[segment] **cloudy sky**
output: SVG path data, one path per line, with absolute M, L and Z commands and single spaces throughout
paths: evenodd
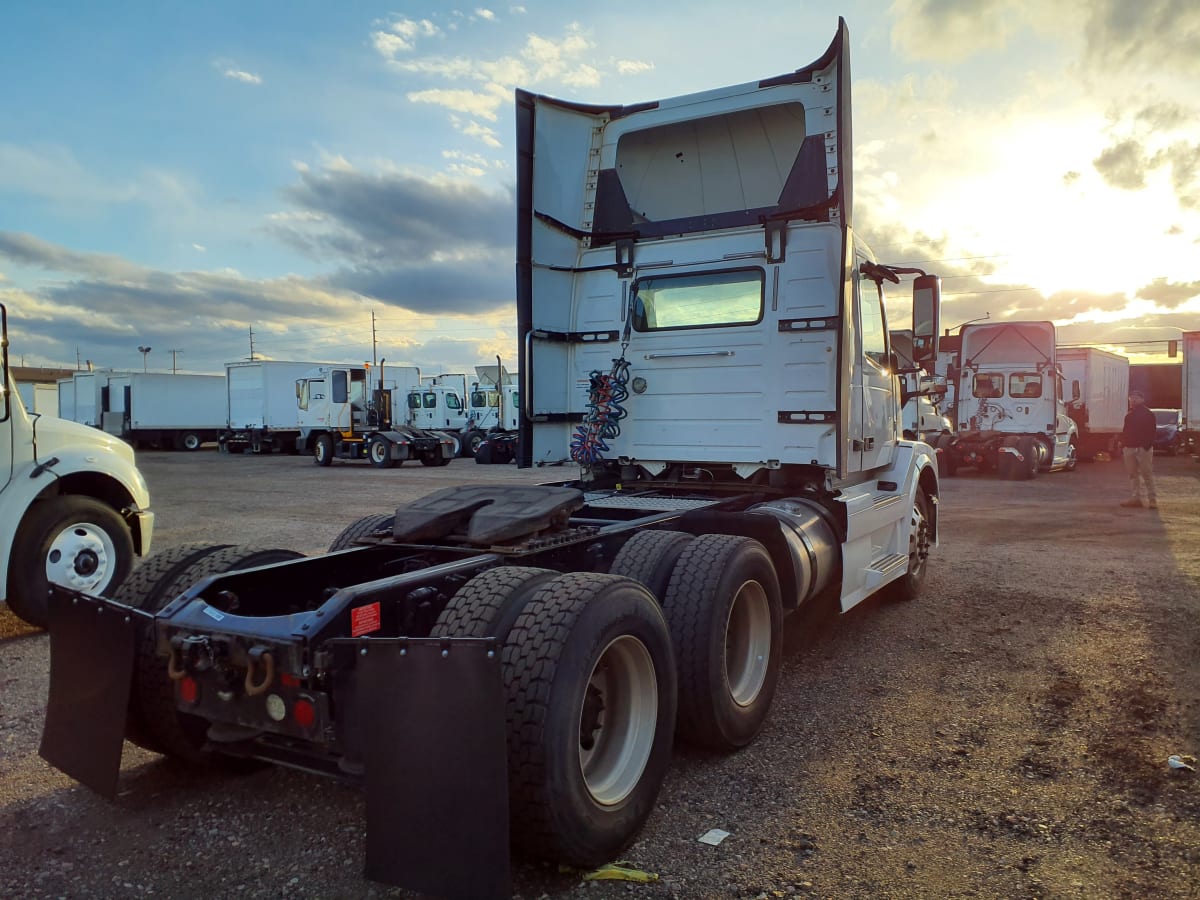
M 251 354 L 280 360 L 371 360 L 373 312 L 379 356 L 429 372 L 456 371 L 514 351 L 514 87 L 584 102 L 627 104 L 755 80 L 804 66 L 824 52 L 836 29 L 836 15 L 825 2 L 791 3 L 785 16 L 708 0 L 467 6 L 316 0 L 5 4 L 0 23 L 0 297 L 8 308 L 14 363 L 171 370 L 210 373 Z M 849 0 L 839 5 L 851 31 L 856 155 L 856 224 L 883 261 L 923 266 L 944 276 L 946 326 L 980 316 L 1051 319 L 1064 326 L 1060 340 L 1124 348 L 1140 362 L 1165 357 L 1165 341 L 1200 324 L 1200 5 L 1186 0 Z

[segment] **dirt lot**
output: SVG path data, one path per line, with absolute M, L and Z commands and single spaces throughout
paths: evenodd
M 910 605 L 868 601 L 844 617 L 813 609 L 788 620 L 783 680 L 766 731 L 749 749 L 723 758 L 679 747 L 657 810 L 625 859 L 660 878 L 654 884 L 584 883 L 579 874 L 517 861 L 513 888 L 520 897 L 1195 897 L 1200 889 L 1200 775 L 1167 767 L 1168 755 L 1200 753 L 1200 464 L 1180 458 L 1157 460 L 1161 509 L 1118 509 L 1126 485 L 1117 465 L 1100 463 L 1018 484 L 969 473 L 943 482 L 941 538 L 924 598 Z M 48 638 L 24 629 L 3 609 L 0 631 L 0 897 L 336 897 L 405 896 L 362 879 L 365 803 L 356 789 L 280 768 L 234 778 L 191 772 L 127 745 L 119 796 L 114 803 L 97 797 L 43 763 L 36 753 L 47 682 Z M 157 548 L 217 539 L 319 552 L 350 521 L 448 484 L 469 480 L 555 481 L 570 471 L 485 467 L 461 460 L 442 470 L 408 466 L 384 472 L 348 463 L 323 471 L 300 457 L 231 457 L 202 453 L 140 455 L 158 515 Z M 716 848 L 696 841 L 712 827 L 732 833 Z

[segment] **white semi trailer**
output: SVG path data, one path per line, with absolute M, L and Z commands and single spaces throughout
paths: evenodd
M 1082 459 L 1094 459 L 1098 453 L 1105 453 L 1114 459 L 1128 409 L 1129 379 L 1129 358 L 1094 347 L 1059 347 L 1057 351 L 1057 359 L 1063 379 L 1064 395 L 1069 399 L 1066 410 L 1078 427 L 1077 454 Z
M 883 290 L 907 271 L 879 264 L 854 230 L 848 31 L 843 24 L 819 61 L 779 77 L 637 106 L 585 106 L 517 91 L 517 312 L 521 357 L 520 463 L 575 461 L 579 477 L 551 486 L 459 484 L 349 526 L 324 556 L 287 560 L 286 552 L 213 548 L 209 556 L 162 560 L 164 577 L 113 601 L 55 590 L 56 642 L 78 649 L 70 667 L 55 668 L 42 752 L 56 766 L 110 795 L 117 789 L 122 725 L 137 718 L 129 736 L 196 764 L 231 755 L 271 760 L 366 784 L 368 877 L 443 896 L 508 897 L 510 846 L 582 867 L 617 859 L 656 806 L 675 738 L 727 753 L 748 744 L 764 727 L 780 677 L 784 616 L 824 596 L 848 610 L 881 588 L 904 600 L 920 594 L 937 534 L 939 489 L 932 449 L 900 437 L 900 375 L 889 342 Z M 913 272 L 916 361 L 929 362 L 938 349 L 938 279 Z M 79 639 L 107 609 L 124 644 Z M 71 675 L 117 672 L 79 703 Z
M 226 411 L 225 428 L 218 439 L 224 452 L 269 453 L 273 451 L 294 451 L 301 430 L 296 391 L 297 379 L 322 363 L 266 360 L 226 363 Z
M 6 308 L 0 304 L 0 363 L 3 371 L 0 377 L 0 595 L 14 614 L 32 624 L 45 627 L 48 620 L 48 585 L 52 583 L 98 595 L 113 593 L 129 572 L 135 556 L 149 553 L 154 525 L 146 484 L 135 465 L 131 447 L 99 430 L 57 417 L 27 413 L 9 375 Z
M 1183 358 L 1182 385 L 1182 431 L 1184 445 L 1190 453 L 1195 454 L 1200 451 L 1200 331 L 1192 331 L 1182 334 Z
M 205 443 L 216 441 L 227 425 L 227 393 L 225 376 L 193 374 L 132 373 L 109 377 L 107 393 L 108 408 L 103 415 L 104 429 L 127 440 L 135 446 L 196 451 Z

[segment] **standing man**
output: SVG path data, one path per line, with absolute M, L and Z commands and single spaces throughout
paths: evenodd
M 1145 406 L 1143 393 L 1135 390 L 1129 394 L 1130 409 L 1125 418 L 1122 436 L 1124 466 L 1130 480 L 1130 497 L 1119 505 L 1123 507 L 1142 507 L 1139 478 L 1144 484 L 1148 508 L 1157 508 L 1155 485 L 1153 471 L 1153 446 L 1156 430 L 1155 415 Z

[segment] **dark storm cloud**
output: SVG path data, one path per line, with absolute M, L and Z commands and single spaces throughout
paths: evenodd
M 1145 178 L 1150 162 L 1141 143 L 1132 139 L 1125 139 L 1106 149 L 1093 161 L 1093 165 L 1106 182 L 1115 187 L 1127 190 L 1137 190 L 1146 187 Z
M 1141 0 L 1135 3 L 1124 0 L 1093 0 L 1088 6 L 1090 15 L 1084 29 L 1088 56 L 1097 67 L 1134 67 L 1150 70 L 1187 73 L 1200 73 L 1200 55 L 1196 50 L 1200 43 L 1200 6 L 1192 0 Z
M 1174 309 L 1190 299 L 1200 296 L 1200 280 L 1186 283 L 1169 282 L 1164 278 L 1159 278 L 1137 291 L 1137 297 L 1153 301 L 1160 306 Z
M 492 311 L 512 302 L 515 294 L 512 265 L 515 236 L 515 204 L 510 193 L 491 193 L 474 185 L 433 182 L 400 173 L 364 173 L 343 168 L 331 168 L 318 172 L 301 172 L 300 181 L 285 190 L 285 196 L 299 213 L 279 217 L 268 227 L 274 235 L 315 260 L 337 262 L 338 268 L 325 279 L 329 285 L 423 313 L 466 313 Z
M 99 278 L 121 278 L 139 274 L 144 271 L 134 264 L 113 255 L 77 252 L 45 241 L 27 233 L 11 232 L 0 232 L 0 259 L 5 258 L 22 265 L 49 271 L 70 273 Z

